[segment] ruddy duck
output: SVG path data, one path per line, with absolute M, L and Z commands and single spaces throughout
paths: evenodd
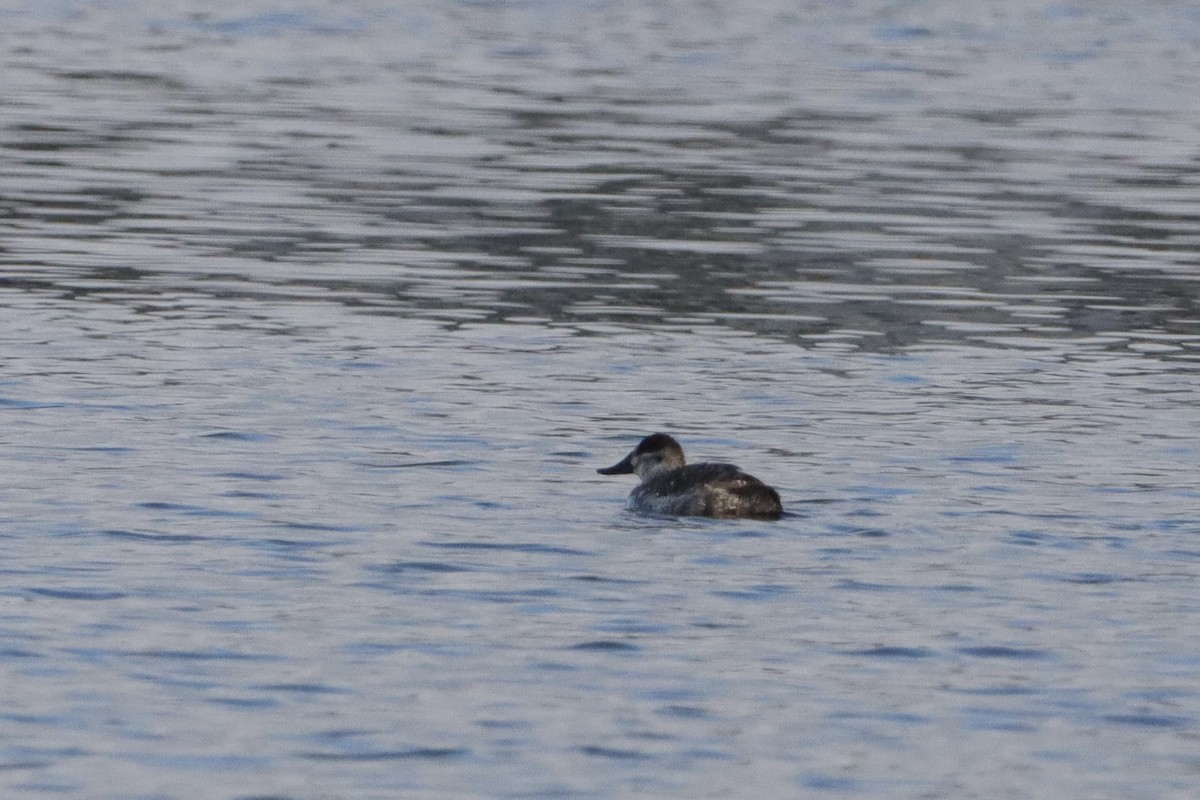
M 596 470 L 603 475 L 635 473 L 642 481 L 630 494 L 626 506 L 637 512 L 655 514 L 703 516 L 725 518 L 779 519 L 783 512 L 779 495 L 775 490 L 730 463 L 705 463 L 686 465 L 683 450 L 675 439 L 663 433 L 655 433 L 646 437 L 622 460 L 613 466 Z

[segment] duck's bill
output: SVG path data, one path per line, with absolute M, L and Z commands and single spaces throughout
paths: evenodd
M 633 472 L 632 461 L 632 453 L 618 463 L 610 467 L 597 469 L 598 473 L 606 475 L 625 474 L 629 474 Z

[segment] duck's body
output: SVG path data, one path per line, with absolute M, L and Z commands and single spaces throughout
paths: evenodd
M 732 464 L 714 463 L 686 464 L 682 449 L 676 440 L 665 434 L 657 433 L 646 437 L 627 457 L 614 466 L 598 470 L 602 475 L 636 473 L 642 481 L 630 494 L 626 507 L 641 513 L 729 518 L 777 519 L 783 514 L 780 498 L 775 490 Z

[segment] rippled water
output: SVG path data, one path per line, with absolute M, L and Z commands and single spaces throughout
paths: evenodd
M 361 2 L 329 4 L 24 3 L 0 11 L 0 687 L 0 786 L 5 796 L 114 798 L 598 798 L 603 797 L 1192 798 L 1200 775 L 1200 388 L 1200 101 L 1200 13 L 1192 3 L 901 3 Z M 621 509 L 631 481 L 595 475 L 650 430 L 672 431 L 695 459 L 734 460 L 779 488 L 790 515 L 776 523 L 639 518 Z

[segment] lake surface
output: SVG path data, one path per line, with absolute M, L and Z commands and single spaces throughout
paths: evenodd
M 27 798 L 318 800 L 333 798 L 1193 798 L 1200 780 L 1200 225 L 1200 11 L 1194 3 L 896 3 L 410 2 L 164 4 L 132 1 L 7 4 L 0 26 L 0 795 Z M 779 488 L 789 515 L 776 523 L 642 518 L 622 509 L 633 481 L 596 475 L 653 430 L 673 432 L 693 459 L 734 461 Z

